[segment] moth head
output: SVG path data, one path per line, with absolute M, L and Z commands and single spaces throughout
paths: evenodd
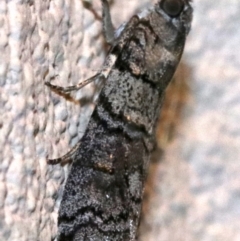
M 161 15 L 169 22 L 170 22 L 178 29 L 182 32 L 183 30 L 187 35 L 190 30 L 192 17 L 192 12 L 193 12 L 192 8 L 190 4 L 191 0 L 160 0 L 156 5 L 156 11 Z

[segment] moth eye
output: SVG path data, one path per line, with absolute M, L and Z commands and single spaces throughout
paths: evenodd
M 161 0 L 160 6 L 166 14 L 167 14 L 171 17 L 175 17 L 179 16 L 183 9 L 184 5 L 183 1 L 179 0 L 163 0 L 162 2 Z

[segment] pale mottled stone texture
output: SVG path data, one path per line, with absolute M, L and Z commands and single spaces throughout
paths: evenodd
M 51 80 L 62 85 L 69 85 L 77 82 L 93 73 L 103 59 L 104 55 L 100 21 L 95 21 L 94 15 L 89 11 L 83 8 L 82 2 L 78 0 L 20 1 L 15 0 L 9 1 L 1 0 L 0 5 L 0 47 L 1 51 L 0 66 L 0 126 L 0 158 L 1 162 L 0 177 L 0 240 L 23 241 L 50 240 L 56 233 L 57 208 L 59 204 L 59 195 L 58 188 L 64 179 L 64 170 L 59 167 L 47 167 L 46 158 L 64 154 L 80 137 L 92 108 L 89 104 L 81 108 L 79 101 L 82 92 L 76 94 L 75 102 L 67 100 L 52 92 L 44 85 L 44 81 Z M 85 96 L 92 96 L 94 88 L 90 85 L 84 89 Z M 100 2 L 97 7 L 100 8 Z
M 67 100 L 49 90 L 43 83 L 51 79 L 55 84 L 70 85 L 93 74 L 101 66 L 105 53 L 101 30 L 101 24 L 90 11 L 84 9 L 80 0 L 31 0 L 27 1 L 13 0 L 0 0 L 0 7 L 0 138 L 0 240 L 23 241 L 49 241 L 56 235 L 56 221 L 61 192 L 59 185 L 64 181 L 64 170 L 60 167 L 47 167 L 45 157 L 56 157 L 64 153 L 79 140 L 92 110 L 91 97 L 94 92 L 93 84 L 73 95 L 73 99 Z M 227 240 L 236 241 L 240 240 L 240 147 L 239 129 L 240 110 L 240 81 L 239 59 L 240 32 L 239 28 L 240 4 L 239 0 L 194 0 L 195 12 L 192 31 L 189 37 L 183 61 L 182 73 L 178 74 L 187 87 L 182 97 L 170 97 L 182 101 L 181 108 L 174 123 L 174 132 L 170 142 L 164 143 L 164 150 L 151 167 L 148 194 L 144 207 L 144 215 L 141 240 L 148 241 L 223 241 Z M 114 21 L 116 25 L 127 19 L 135 11 L 148 4 L 151 1 L 116 0 L 112 7 Z M 100 15 L 100 1 L 94 0 L 93 5 Z M 79 100 L 83 95 L 88 96 L 89 102 Z M 166 133 L 171 129 L 163 125 Z M 167 123 L 171 123 L 172 119 L 168 117 Z

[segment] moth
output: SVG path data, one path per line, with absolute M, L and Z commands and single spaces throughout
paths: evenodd
M 150 157 L 153 150 L 155 141 L 154 134 L 165 91 L 178 65 L 184 48 L 186 37 L 189 32 L 191 23 L 193 10 L 189 0 L 158 0 L 155 5 L 134 16 L 126 23 L 122 25 L 115 32 L 111 19 L 107 0 L 102 0 L 102 9 L 103 32 L 106 40 L 111 46 L 110 50 L 101 70 L 94 76 L 76 85 L 65 88 L 46 83 L 50 88 L 66 93 L 76 90 L 97 79 L 101 80 L 104 84 L 98 99 L 96 107 L 90 119 L 86 132 L 78 144 L 64 156 L 56 159 L 47 160 L 49 164 L 59 164 L 72 163 L 65 187 L 59 211 L 58 224 L 58 241 L 137 241 L 137 232 L 141 211 L 141 206 L 144 187 Z

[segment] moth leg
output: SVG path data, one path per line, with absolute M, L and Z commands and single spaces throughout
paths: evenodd
M 78 90 L 82 88 L 88 84 L 92 82 L 98 78 L 99 77 L 99 73 L 97 73 L 97 74 L 93 76 L 86 80 L 82 81 L 79 83 L 75 85 L 66 87 L 63 87 L 51 84 L 50 82 L 45 82 L 45 86 L 46 85 L 54 90 L 59 91 L 65 93 L 69 93 L 69 92 Z
M 103 32 L 105 39 L 108 44 L 112 45 L 114 41 L 114 34 L 115 30 L 113 25 L 112 22 L 109 6 L 109 4 L 107 0 L 101 0 L 102 2 L 102 18 L 103 28 Z
M 75 154 L 77 150 L 80 146 L 80 142 L 78 143 L 67 153 L 63 156 L 55 159 L 48 159 L 47 162 L 48 164 L 53 165 L 60 164 L 62 166 L 68 163 L 71 164 L 73 162 L 75 155 Z

